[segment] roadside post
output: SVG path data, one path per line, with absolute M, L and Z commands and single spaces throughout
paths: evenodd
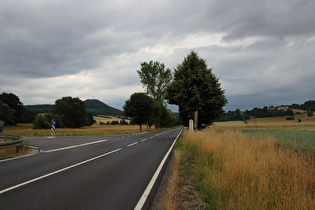
M 189 131 L 193 131 L 194 129 L 194 123 L 193 119 L 190 119 L 189 122 Z
M 198 111 L 195 111 L 194 118 L 194 128 L 196 132 L 198 128 Z
M 1 119 L 0 124 L 0 133 L 4 133 L 3 132 L 4 121 L 2 121 Z
M 52 137 L 55 131 L 55 126 L 56 122 L 53 118 L 52 122 L 51 133 Z

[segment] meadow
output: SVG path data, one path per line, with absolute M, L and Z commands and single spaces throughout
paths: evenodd
M 245 123 L 241 121 L 220 122 L 202 131 L 193 132 L 185 131 L 182 137 L 176 144 L 174 152 L 175 163 L 164 201 L 165 209 L 297 209 L 315 209 L 315 117 L 306 117 L 304 113 L 292 120 L 287 120 L 283 117 L 252 119 Z M 298 117 L 303 121 L 297 122 Z
M 315 209 L 315 159 L 312 153 L 302 154 L 290 149 L 286 149 L 276 144 L 275 139 L 271 136 L 262 136 L 258 135 L 252 136 L 243 134 L 240 130 L 225 130 L 212 127 L 212 128 L 202 131 L 194 132 L 185 131 L 183 137 L 177 143 L 175 149 L 175 156 L 178 160 L 175 161 L 173 176 L 169 185 L 168 193 L 165 200 L 165 206 L 169 209 L 192 209 L 200 208 L 200 205 L 207 209 Z M 195 191 L 199 194 L 204 204 L 196 204 L 196 198 L 191 199 Z M 187 186 L 193 185 L 193 189 L 187 191 Z M 186 202 L 190 203 L 183 206 Z

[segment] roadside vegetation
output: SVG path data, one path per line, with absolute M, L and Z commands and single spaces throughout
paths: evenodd
M 0 160 L 1 160 L 14 157 L 21 155 L 28 154 L 32 149 L 27 146 L 29 145 L 24 145 L 21 147 L 19 147 L 18 151 L 16 147 L 4 149 L 0 149 Z
M 221 129 L 213 127 L 204 131 L 192 132 L 185 131 L 182 139 L 177 142 L 175 149 L 175 156 L 178 160 L 172 180 L 169 185 L 169 195 L 166 196 L 165 206 L 170 206 L 170 203 L 176 201 L 176 207 L 172 206 L 168 209 L 186 209 L 195 208 L 218 209 L 315 209 L 315 161 L 313 152 L 302 153 L 284 147 L 278 144 L 273 136 L 269 135 L 262 136 L 258 135 L 253 136 L 245 135 L 239 130 Z M 199 196 L 201 198 L 201 202 L 196 202 Z
M 101 125 L 96 123 L 91 126 L 86 126 L 79 128 L 56 128 L 56 133 L 55 131 L 54 136 L 80 136 L 101 135 L 111 135 L 122 134 L 139 133 L 140 131 L 138 125 Z M 5 126 L 3 135 L 31 136 L 51 136 L 51 132 L 50 128 L 48 129 L 34 129 L 32 124 L 31 123 L 27 124 L 19 124 L 15 126 Z M 146 126 L 143 126 L 142 132 L 145 132 L 149 130 Z M 151 126 L 151 131 L 155 128 Z

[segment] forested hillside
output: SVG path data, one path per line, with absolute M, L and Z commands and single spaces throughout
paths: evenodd
M 96 99 L 88 99 L 84 101 L 84 104 L 87 112 L 91 113 L 95 116 L 100 115 L 119 116 L 123 116 L 123 112 L 120 110 L 114 108 Z M 32 111 L 37 114 L 42 113 L 47 113 L 51 112 L 55 105 L 49 104 L 44 104 L 40 105 L 26 105 L 25 108 Z
M 108 105 L 96 99 L 88 99 L 84 101 L 84 102 L 87 112 L 89 112 L 93 114 L 93 116 L 100 115 L 120 116 L 123 116 L 123 111 L 119 110 Z

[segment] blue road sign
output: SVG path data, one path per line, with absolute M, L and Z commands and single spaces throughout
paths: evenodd
M 55 126 L 56 122 L 53 118 L 52 123 L 53 126 L 54 124 Z

